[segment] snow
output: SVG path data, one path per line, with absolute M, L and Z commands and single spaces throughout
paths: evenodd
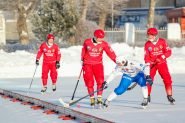
M 0 51 L 0 63 L 1 69 L 0 74 L 0 78 L 28 78 L 32 77 L 35 69 L 35 60 L 36 54 L 25 52 L 27 51 L 18 51 L 11 53 L 7 53 L 1 50 Z M 58 71 L 59 73 L 59 77 L 79 76 L 77 75 L 79 74 L 81 67 L 81 63 L 80 59 L 81 51 L 81 46 L 72 46 L 74 47 L 65 48 L 61 48 L 62 57 L 61 62 L 61 67 Z M 111 45 L 111 46 L 118 56 L 122 55 L 126 57 L 126 58 L 130 58 L 138 60 L 142 62 L 143 62 L 143 60 L 144 52 L 143 47 L 136 47 L 135 50 L 131 47 L 124 43 L 116 43 Z M 171 57 L 168 60 L 170 72 L 174 74 L 181 73 L 185 73 L 185 69 L 182 68 L 185 64 L 185 47 L 181 47 L 183 48 L 174 48 L 172 49 L 173 53 Z M 104 54 L 104 60 L 105 75 L 108 75 L 114 67 L 115 64 Z M 40 77 L 41 75 L 41 70 L 42 60 L 41 58 L 40 63 L 40 64 L 36 73 L 35 77 Z

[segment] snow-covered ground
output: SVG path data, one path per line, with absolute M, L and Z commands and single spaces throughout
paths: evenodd
M 180 48 L 172 48 L 173 54 L 168 60 L 170 72 L 172 73 L 173 83 L 174 96 L 176 100 L 176 105 L 170 105 L 167 101 L 165 90 L 161 79 L 157 74 L 153 88 L 152 96 L 152 101 L 149 106 L 146 110 L 141 109 L 140 103 L 143 100 L 140 88 L 137 86 L 133 91 L 127 92 L 113 101 L 108 109 L 101 109 L 103 110 L 95 109 L 92 110 L 89 106 L 89 99 L 87 98 L 79 102 L 80 107 L 73 106 L 71 108 L 109 120 L 121 123 L 133 123 L 137 122 L 148 123 L 148 122 L 153 123 L 173 123 L 175 122 L 180 123 L 185 121 L 184 112 L 185 114 L 185 98 L 183 98 L 185 94 L 185 84 L 184 79 L 185 71 L 184 67 L 185 63 L 185 47 Z M 40 95 L 41 83 L 41 65 L 39 65 L 29 96 L 31 96 L 54 103 L 60 105 L 58 98 L 62 97 L 64 101 L 68 102 L 70 99 L 78 77 L 81 68 L 80 55 L 81 50 L 81 46 L 73 46 L 75 47 L 63 48 L 61 50 L 62 54 L 62 58 L 61 67 L 59 70 L 59 79 L 57 83 L 57 91 L 54 93 L 52 93 L 51 88 L 51 82 L 49 82 L 48 87 L 48 92 L 44 95 Z M 1 50 L 0 53 L 0 88 L 11 90 L 23 94 L 27 94 L 28 88 L 35 69 L 35 60 L 36 54 L 29 53 L 25 51 L 19 51 L 12 53 L 7 53 Z M 127 45 L 123 43 L 112 44 L 112 47 L 115 51 L 117 55 L 124 55 L 128 58 L 138 59 L 139 61 L 143 61 L 144 51 L 142 47 L 140 48 L 136 47 L 135 50 Z M 2 122 L 12 123 L 15 120 L 20 122 L 20 118 L 22 117 L 22 112 L 17 112 L 16 116 L 11 119 L 6 117 L 10 114 L 15 115 L 12 113 L 8 113 L 15 109 L 13 105 L 8 102 L 4 101 L 0 98 L 0 118 Z M 114 67 L 114 63 L 105 55 L 104 59 L 105 75 L 108 75 Z M 87 91 L 81 78 L 76 94 L 75 99 L 79 98 L 87 94 Z M 117 85 L 119 81 L 119 77 L 114 80 L 114 82 L 110 83 L 109 88 L 105 92 L 103 96 L 104 99 L 110 94 Z M 24 121 L 30 121 L 27 123 L 34 123 L 31 121 L 36 121 L 38 118 L 25 113 Z M 55 122 L 55 119 L 43 121 L 46 123 L 51 121 Z M 33 112 L 28 110 L 23 110 L 18 106 L 20 110 L 28 112 Z M 8 105 L 3 106 L 5 102 Z M 135 56 L 132 55 L 135 53 Z
M 25 52 L 27 51 L 18 51 L 11 53 L 7 53 L 1 50 L 0 53 L 0 64 L 1 68 L 0 73 L 0 78 L 28 78 L 32 77 L 34 72 L 35 66 L 35 60 L 36 54 Z M 59 70 L 59 77 L 74 76 L 78 76 L 79 72 L 81 68 L 80 56 L 81 54 L 81 46 L 75 46 L 67 48 L 62 48 L 61 50 L 62 56 L 61 63 L 61 67 Z M 178 73 L 185 73 L 185 69 L 183 68 L 185 64 L 185 47 L 181 47 L 183 48 L 173 48 L 173 53 L 171 57 L 168 60 L 170 72 L 175 74 Z M 127 58 L 133 58 L 143 62 L 144 51 L 142 47 L 140 48 L 136 47 L 134 51 L 132 47 L 130 47 L 124 43 L 114 43 L 116 44 L 112 44 L 112 47 L 115 51 L 118 56 L 123 55 Z M 105 55 L 104 54 L 104 59 L 105 75 L 108 75 L 114 67 L 114 63 Z M 36 77 L 40 77 L 41 73 L 41 65 L 40 65 L 36 73 Z M 42 60 L 39 63 L 42 64 Z M 135 54 L 135 56 L 132 55 Z

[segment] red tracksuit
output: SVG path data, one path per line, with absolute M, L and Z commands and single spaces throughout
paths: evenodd
M 145 57 L 144 59 L 146 63 L 150 63 L 150 75 L 153 80 L 156 73 L 157 69 L 160 75 L 163 80 L 165 87 L 167 95 L 172 95 L 172 83 L 171 76 L 169 72 L 167 63 L 166 58 L 170 57 L 171 55 L 171 50 L 168 45 L 166 41 L 163 39 L 161 38 L 160 37 L 156 43 L 157 44 L 152 43 L 151 41 L 147 41 L 145 44 Z M 148 85 L 148 95 L 150 95 L 152 87 Z
M 56 84 L 58 73 L 57 75 L 56 65 L 56 61 L 60 61 L 61 55 L 60 50 L 58 45 L 54 43 L 52 46 L 47 46 L 49 45 L 45 42 L 43 43 L 42 43 L 39 49 L 37 54 L 36 59 L 39 60 L 42 55 L 43 54 L 44 54 L 43 57 L 42 73 L 42 78 L 43 86 L 46 86 L 47 84 L 48 74 L 50 70 L 50 76 L 53 84 Z
M 104 68 L 102 63 L 102 59 L 103 51 L 105 51 L 108 56 L 115 62 L 116 62 L 116 56 L 114 52 L 108 44 L 107 42 L 103 41 L 101 42 L 103 43 L 93 43 L 92 39 L 86 39 L 84 42 L 82 50 L 81 58 L 83 62 L 83 75 L 86 87 L 87 87 L 88 91 L 89 94 L 93 92 L 94 92 L 94 78 L 95 78 L 97 85 L 97 90 L 100 90 L 104 81 Z M 101 96 L 103 91 L 100 91 L 96 94 L 100 96 Z M 91 97 L 93 96 L 95 95 L 91 95 Z

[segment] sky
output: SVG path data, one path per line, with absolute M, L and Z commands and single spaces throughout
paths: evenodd
M 2 50 L 0 50 L 0 64 L 1 68 L 0 73 L 0 78 L 31 78 L 33 75 L 36 68 L 35 61 L 36 57 L 36 53 L 30 53 L 26 51 L 18 51 L 10 53 L 7 53 Z M 80 59 L 81 51 L 82 46 L 71 46 L 73 47 L 66 48 L 62 48 L 60 49 L 62 54 L 61 62 L 61 67 L 58 71 L 59 78 L 60 77 L 78 76 L 81 69 L 81 63 Z M 111 45 L 117 56 L 121 55 L 126 57 L 126 58 L 138 60 L 138 61 L 143 62 L 144 56 L 144 48 L 142 47 L 137 47 L 134 49 L 126 44 L 124 43 L 115 43 Z M 184 64 L 185 66 L 185 47 L 180 47 L 182 48 L 172 48 L 172 56 L 166 60 L 168 61 L 169 67 L 170 72 L 174 74 L 185 73 Z M 105 75 L 109 75 L 115 66 L 115 63 L 110 60 L 106 55 L 104 52 L 103 60 Z M 37 68 L 36 72 L 35 77 L 41 77 L 42 60 L 41 58 L 40 63 L 40 64 Z

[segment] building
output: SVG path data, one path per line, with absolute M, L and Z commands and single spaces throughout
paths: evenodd
M 182 38 L 185 38 L 185 7 L 180 7 L 182 8 L 175 8 L 168 11 L 167 11 L 166 15 L 169 23 L 179 23 L 181 28 L 182 36 Z
M 140 29 L 146 28 L 148 15 L 149 7 L 149 0 L 129 0 L 126 8 L 122 10 L 122 14 L 121 15 L 117 17 L 117 21 L 115 23 L 115 27 L 120 28 L 118 27 L 123 27 L 125 23 L 129 22 L 134 23 L 134 25 L 138 28 L 142 28 Z M 172 10 L 176 8 L 185 6 L 185 0 L 158 0 L 156 3 L 155 14 L 155 18 L 154 23 L 155 27 L 159 28 L 165 28 L 168 22 L 171 22 L 166 14 L 169 10 Z
M 138 28 L 145 29 L 147 24 L 148 12 L 148 8 L 128 8 L 123 10 L 123 14 L 120 16 L 118 18 L 116 22 L 115 27 L 119 28 L 120 27 L 124 26 L 125 23 L 130 23 L 128 22 L 134 23 L 134 25 Z M 160 28 L 165 28 L 168 22 L 167 23 L 167 19 L 165 15 L 166 11 L 171 9 L 175 7 L 159 7 L 155 9 L 155 17 L 154 21 L 155 27 Z

